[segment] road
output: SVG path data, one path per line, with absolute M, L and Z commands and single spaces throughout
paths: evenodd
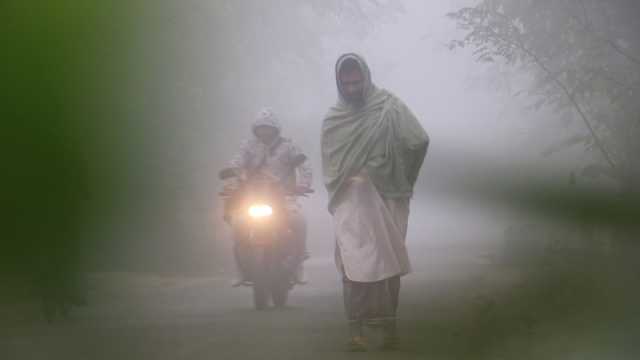
M 415 265 L 415 271 L 404 278 L 401 292 L 400 323 L 401 349 L 393 353 L 380 352 L 373 345 L 369 352 L 360 354 L 343 352 L 346 332 L 339 281 L 332 260 L 327 258 L 311 259 L 307 267 L 308 284 L 293 291 L 290 297 L 290 306 L 284 310 L 259 312 L 252 310 L 250 288 L 230 288 L 228 277 L 185 277 L 122 273 L 93 274 L 90 278 L 90 306 L 74 311 L 70 319 L 47 325 L 33 319 L 15 320 L 0 330 L 0 359 L 320 359 L 449 359 L 491 357 L 490 354 L 501 354 L 507 359 L 522 353 L 518 348 L 527 349 L 528 358 L 538 358 L 531 343 L 536 336 L 539 344 L 545 344 L 544 332 L 530 333 L 509 330 L 509 337 L 499 340 L 500 348 L 497 353 L 494 340 L 490 353 L 484 353 L 476 340 L 484 341 L 483 328 L 476 326 L 477 315 L 492 305 L 490 294 L 518 283 L 518 273 L 494 266 L 484 255 L 434 249 L 420 255 L 425 261 Z M 565 354 L 565 348 L 547 345 L 545 350 Z M 377 333 L 370 333 L 373 344 L 379 340 Z

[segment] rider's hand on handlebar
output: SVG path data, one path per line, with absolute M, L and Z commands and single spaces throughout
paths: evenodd
M 295 193 L 301 195 L 312 193 L 313 191 L 312 189 L 306 186 L 300 185 L 296 185 L 295 188 Z

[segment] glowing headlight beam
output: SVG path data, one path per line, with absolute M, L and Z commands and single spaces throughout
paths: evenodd
M 253 218 L 261 218 L 271 216 L 273 212 L 271 206 L 264 204 L 258 204 L 250 206 L 248 213 L 249 211 L 249 216 Z

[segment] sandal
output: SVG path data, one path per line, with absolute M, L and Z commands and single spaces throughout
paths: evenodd
M 347 342 L 346 346 L 346 350 L 349 352 L 366 352 L 367 350 L 367 341 L 365 337 L 361 336 L 354 336 Z

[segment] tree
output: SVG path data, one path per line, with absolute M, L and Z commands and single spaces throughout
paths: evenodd
M 593 150 L 600 154 L 600 160 L 583 168 L 582 175 L 592 177 L 607 176 L 615 180 L 626 190 L 632 189 L 640 178 L 635 159 L 640 155 L 640 104 L 637 100 L 640 84 L 640 24 L 636 21 L 640 10 L 640 3 L 633 0 L 618 0 L 605 2 L 594 0 L 569 0 L 547 1 L 521 0 L 481 0 L 474 6 L 464 7 L 447 15 L 465 32 L 464 38 L 450 41 L 450 49 L 470 47 L 479 62 L 497 62 L 522 69 L 532 77 L 526 93 L 535 99 L 534 108 L 550 107 L 558 113 L 572 111 L 584 126 L 584 133 L 574 135 L 549 149 L 548 153 L 581 143 L 589 151 Z

